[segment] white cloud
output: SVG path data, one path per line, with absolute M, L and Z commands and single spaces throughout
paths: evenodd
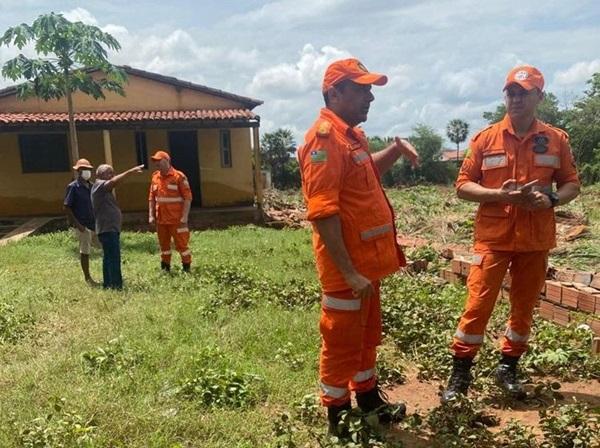
M 62 12 L 63 16 L 68 20 L 72 22 L 83 22 L 84 24 L 98 26 L 98 22 L 96 18 L 87 10 L 80 7 L 78 7 L 70 11 Z
M 595 73 L 600 71 L 600 59 L 594 59 L 596 60 L 578 62 L 574 64 L 567 69 L 557 71 L 554 76 L 554 83 L 560 86 L 565 86 L 570 87 L 574 85 L 585 83 Z
M 325 46 L 317 50 L 310 44 L 306 44 L 302 49 L 299 60 L 294 63 L 282 63 L 259 70 L 246 90 L 253 95 L 268 95 L 272 93 L 297 95 L 312 90 L 319 90 L 325 69 L 331 61 L 350 56 L 349 52 L 330 46 Z

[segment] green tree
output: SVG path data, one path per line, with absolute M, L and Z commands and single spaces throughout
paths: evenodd
M 263 168 L 270 170 L 273 183 L 277 188 L 282 189 L 296 187 L 300 186 L 300 177 L 298 163 L 294 155 L 296 151 L 296 145 L 292 131 L 288 129 L 281 128 L 271 133 L 265 133 L 262 138 L 261 145 L 261 157 Z
M 558 98 L 552 92 L 546 92 L 543 100 L 539 105 L 536 112 L 537 117 L 542 121 L 556 127 L 565 129 L 565 111 L 560 110 Z M 483 118 L 491 124 L 501 121 L 504 117 L 506 113 L 506 107 L 504 103 L 500 103 L 494 112 L 489 111 L 483 112 Z
M 34 95 L 46 101 L 54 99 L 59 100 L 66 97 L 72 158 L 74 162 L 79 158 L 79 154 L 72 95 L 76 91 L 80 91 L 97 99 L 105 97 L 104 90 L 124 95 L 123 84 L 127 78 L 125 72 L 108 61 L 107 49 L 120 50 L 120 45 L 114 37 L 96 27 L 78 22 L 71 22 L 60 14 L 51 13 L 40 16 L 30 25 L 24 23 L 7 29 L 0 39 L 0 45 L 15 45 L 20 51 L 29 43 L 33 43 L 37 55 L 42 57 L 32 59 L 21 54 L 3 64 L 2 71 L 3 76 L 13 81 L 26 80 L 17 87 L 17 96 L 22 100 Z M 92 69 L 103 74 L 100 78 L 92 76 Z
M 456 158 L 457 166 L 459 163 L 459 145 L 466 140 L 469 131 L 469 127 L 468 123 L 463 120 L 459 119 L 452 119 L 448 124 L 446 130 L 447 135 L 450 140 L 456 144 Z
M 571 145 L 576 160 L 582 169 L 585 164 L 595 165 L 600 162 L 598 154 L 600 153 L 600 72 L 594 74 L 588 82 L 589 87 L 585 92 L 583 98 L 576 102 L 571 110 L 567 113 L 566 124 L 567 130 L 570 136 Z
M 440 160 L 441 158 L 443 138 L 431 127 L 423 124 L 419 124 L 413 128 L 413 132 L 409 139 L 419 154 L 421 161 L 421 165 L 413 171 L 413 182 L 420 182 L 424 181 L 434 183 L 447 183 L 453 180 L 456 174 L 456 167 Z

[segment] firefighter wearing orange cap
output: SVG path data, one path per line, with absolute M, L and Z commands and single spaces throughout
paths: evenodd
M 188 217 L 191 205 L 192 195 L 189 183 L 185 175 L 181 172 L 172 167 L 169 154 L 159 150 L 151 157 L 158 169 L 152 174 L 149 196 L 149 224 L 156 224 L 157 233 L 161 252 L 161 268 L 169 273 L 171 262 L 171 240 L 174 240 L 176 249 L 180 254 L 184 272 L 190 272 L 192 258 L 189 246 L 190 233 L 188 225 Z
M 387 76 L 369 72 L 356 58 L 335 61 L 326 70 L 322 88 L 325 104 L 316 121 L 306 134 L 304 145 L 298 150 L 303 192 L 313 230 L 313 245 L 319 277 L 323 292 L 320 325 L 322 344 L 320 360 L 320 383 L 322 404 L 328 407 L 329 432 L 339 434 L 340 412 L 351 409 L 350 392 L 355 391 L 358 406 L 365 412 L 376 411 L 381 422 L 390 422 L 405 415 L 404 404 L 390 405 L 377 384 L 375 373 L 376 346 L 381 343 L 381 317 L 379 281 L 405 264 L 404 256 L 397 245 L 393 211 L 380 182 L 380 176 L 388 170 L 401 155 L 405 156 L 415 165 L 418 160 L 417 153 L 407 141 L 397 138 L 394 143 L 376 154 L 370 155 L 366 135 L 357 125 L 366 120 L 370 105 L 374 98 L 370 86 L 387 84 Z
M 524 397 L 523 385 L 517 379 L 517 364 L 520 356 L 526 351 L 534 308 L 545 281 L 548 251 L 556 245 L 554 208 L 569 202 L 579 194 L 579 181 L 566 132 L 538 120 L 535 115 L 536 109 L 543 99 L 544 78 L 539 70 L 530 66 L 519 66 L 509 72 L 503 89 L 507 113 L 503 120 L 481 131 L 472 139 L 467 157 L 463 163 L 456 184 L 457 194 L 462 199 L 480 203 L 475 222 L 474 256 L 467 282 L 469 294 L 452 345 L 454 355 L 453 370 L 446 389 L 442 394 L 442 402 L 450 400 L 458 394 L 466 394 L 472 378 L 470 371 L 475 356 L 484 340 L 485 329 L 499 293 L 505 273 L 509 270 L 512 278 L 510 294 L 511 312 L 502 344 L 502 357 L 495 373 L 496 383 L 516 398 Z

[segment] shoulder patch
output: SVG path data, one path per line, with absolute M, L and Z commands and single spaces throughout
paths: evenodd
M 559 134 L 567 140 L 569 140 L 569 136 L 567 132 L 566 131 L 562 129 L 549 124 L 545 123 L 547 127 L 548 127 L 553 131 L 554 131 Z
M 312 150 L 310 151 L 310 155 L 311 163 L 322 163 L 327 161 L 327 152 L 324 148 L 320 148 L 318 149 Z
M 472 141 L 476 142 L 478 138 L 479 139 L 481 135 L 485 133 L 495 125 L 496 124 L 492 124 L 481 130 L 472 137 Z
M 328 137 L 330 133 L 332 124 L 328 121 L 321 121 L 318 126 L 316 134 L 320 137 Z

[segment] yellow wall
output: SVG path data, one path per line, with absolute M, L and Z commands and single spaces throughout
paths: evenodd
M 22 173 L 17 133 L 0 133 L 0 216 L 15 216 L 57 214 L 62 213 L 62 202 L 66 185 L 72 180 L 72 172 L 56 173 Z M 232 161 L 232 168 L 221 168 L 219 148 L 219 129 L 198 129 L 198 138 L 202 203 L 202 207 L 227 206 L 241 204 L 251 204 L 253 200 L 252 150 L 250 144 L 250 130 L 246 128 L 231 129 Z M 125 180 L 123 185 L 117 188 L 117 199 L 123 211 L 147 210 L 147 194 L 152 170 L 146 170 L 140 174 L 133 174 Z M 116 171 L 120 172 L 137 164 L 133 130 L 112 130 L 111 137 L 113 164 Z M 102 131 L 79 131 L 80 156 L 86 158 L 96 167 L 105 161 Z M 148 153 L 148 157 L 157 149 L 168 149 L 168 130 L 146 130 Z
M 74 94 L 74 105 L 76 112 L 117 111 L 127 111 L 144 110 L 149 111 L 172 110 L 213 109 L 224 108 L 246 108 L 241 103 L 194 90 L 185 88 L 179 88 L 175 86 L 136 76 L 130 75 L 125 89 L 126 93 L 125 97 L 112 93 L 106 93 L 106 100 L 95 100 L 90 96 L 80 93 Z M 0 112 L 66 112 L 66 101 L 44 101 L 34 97 L 24 101 L 18 100 L 15 95 L 0 98 Z
M 233 204 L 248 204 L 253 202 L 253 184 L 252 153 L 250 135 L 250 128 L 236 128 L 231 130 L 232 168 L 221 168 L 219 133 L 219 129 L 208 129 L 199 131 L 198 138 L 201 172 L 202 205 L 207 207 L 222 206 Z

